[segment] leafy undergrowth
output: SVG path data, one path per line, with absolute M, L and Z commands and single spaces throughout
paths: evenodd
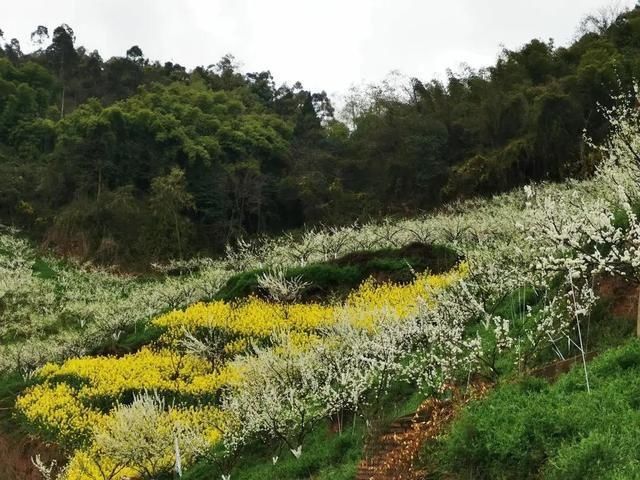
M 333 480 L 350 480 L 354 478 L 358 463 L 361 457 L 363 442 L 363 425 L 358 421 L 353 429 L 350 425 L 343 433 L 333 432 L 331 426 L 327 423 L 318 426 L 310 435 L 303 455 L 297 460 L 289 451 L 284 451 L 280 454 L 277 462 L 273 464 L 273 453 L 270 449 L 257 447 L 241 456 L 231 474 L 231 478 L 241 480 L 261 480 L 269 478 L 283 480 L 292 480 L 306 478 Z M 213 478 L 221 478 L 215 465 L 203 462 L 188 470 L 183 477 L 184 480 L 207 480 Z
M 449 433 L 438 442 L 427 445 L 424 454 L 424 461 L 433 473 L 429 478 L 464 479 L 615 479 L 640 478 L 640 437 L 637 433 L 640 429 L 640 341 L 634 339 L 623 346 L 609 350 L 588 365 L 589 393 L 584 372 L 580 364 L 554 384 L 535 378 L 525 378 L 517 382 L 500 386 L 486 400 L 477 402 L 468 407 L 454 423 Z
M 7 432 L 11 432 L 16 430 L 17 424 L 14 420 L 12 413 L 12 408 L 16 398 L 20 392 L 24 390 L 29 384 L 29 383 L 16 373 L 0 376 L 0 430 Z
M 301 300 L 314 300 L 332 298 L 343 298 L 367 279 L 372 277 L 380 281 L 389 281 L 404 283 L 412 281 L 416 272 L 430 271 L 435 274 L 443 273 L 453 268 L 460 259 L 457 253 L 451 249 L 440 245 L 428 245 L 416 242 L 399 249 L 383 249 L 372 251 L 355 252 L 331 261 L 286 269 L 284 276 L 288 279 L 299 277 L 310 285 L 301 294 Z M 258 283 L 259 276 L 269 271 L 269 269 L 255 269 L 232 276 L 216 295 L 216 299 L 229 301 L 247 297 L 251 295 L 265 296 Z
M 426 397 L 422 394 L 418 393 L 411 387 L 402 383 L 394 384 L 381 406 L 382 410 L 376 425 L 367 429 L 364 421 L 360 418 L 343 419 L 341 432 L 335 422 L 323 421 L 314 428 L 305 440 L 303 455 L 297 459 L 286 448 L 279 451 L 271 444 L 251 444 L 236 458 L 230 471 L 231 478 L 235 480 L 262 480 L 266 479 L 289 480 L 311 479 L 316 480 L 353 480 L 363 456 L 366 438 L 390 424 L 395 418 L 415 412 Z M 214 478 L 220 478 L 223 473 L 219 464 L 204 460 L 188 470 L 183 477 L 184 480 L 208 480 Z M 273 461 L 276 454 L 278 458 L 277 463 Z

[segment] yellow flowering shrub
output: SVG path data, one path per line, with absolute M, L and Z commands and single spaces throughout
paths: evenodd
M 87 447 L 76 451 L 69 462 L 64 478 L 66 480 L 102 480 L 107 477 L 116 480 L 123 480 L 140 477 L 141 473 L 154 474 L 171 470 L 175 461 L 174 441 L 178 440 L 183 462 L 190 463 L 195 455 L 200 449 L 210 447 L 219 441 L 221 436 L 218 428 L 223 422 L 222 412 L 212 407 L 192 407 L 182 408 L 170 407 L 166 410 L 149 409 L 148 402 L 146 406 L 121 409 L 113 415 L 108 416 L 100 427 L 94 429 L 96 435 L 95 440 Z
M 64 442 L 77 443 L 88 437 L 93 426 L 105 416 L 99 412 L 106 407 L 114 405 L 126 392 L 155 391 L 183 396 L 198 397 L 215 394 L 222 386 L 235 384 L 239 379 L 240 373 L 231 364 L 217 371 L 207 361 L 191 355 L 179 355 L 168 350 L 153 351 L 147 347 L 138 352 L 118 358 L 109 356 L 71 359 L 61 365 L 48 364 L 41 369 L 37 378 L 43 382 L 27 390 L 17 399 L 16 410 L 32 425 L 41 431 L 59 436 Z
M 131 468 L 122 466 L 117 462 L 101 454 L 93 446 L 85 450 L 78 450 L 71 459 L 64 474 L 64 480 L 103 480 L 107 478 L 111 480 L 129 480 L 139 478 L 138 472 Z
M 174 335 L 180 335 L 183 329 L 192 331 L 199 328 L 217 328 L 234 335 L 246 337 L 267 337 L 275 331 L 291 329 L 302 330 L 313 330 L 333 322 L 335 317 L 333 307 L 316 304 L 297 304 L 291 305 L 274 303 L 259 298 L 251 297 L 246 301 L 235 304 L 228 304 L 222 301 L 218 301 L 207 304 L 203 303 L 198 303 L 189 307 L 184 311 L 173 311 L 153 321 L 155 325 L 168 328 L 168 334 L 164 339 L 169 339 Z
M 235 303 L 220 301 L 208 303 L 198 303 L 183 310 L 175 310 L 154 320 L 153 324 L 168 329 L 163 339 L 169 342 L 180 337 L 184 330 L 194 331 L 200 328 L 219 329 L 226 332 L 232 336 L 262 338 L 267 337 L 277 331 L 289 331 L 312 332 L 324 327 L 330 326 L 346 315 L 362 328 L 373 328 L 382 310 L 398 319 L 405 318 L 415 312 L 420 300 L 428 302 L 429 291 L 445 287 L 465 275 L 467 268 L 464 263 L 450 273 L 438 275 L 419 275 L 415 281 L 407 285 L 395 284 L 378 284 L 371 280 L 365 282 L 347 298 L 343 304 L 335 305 L 325 305 L 316 303 L 300 304 L 280 304 L 254 297 Z
M 67 361 L 61 365 L 47 364 L 40 371 L 38 377 L 44 380 L 53 380 L 60 378 L 74 377 L 80 380 L 80 385 L 75 392 L 78 398 L 84 401 L 106 397 L 116 399 L 125 392 L 151 390 L 196 395 L 215 391 L 224 384 L 226 373 L 216 372 L 207 360 L 191 355 L 182 355 L 168 349 L 156 351 L 146 347 L 137 352 L 120 357 L 107 356 L 75 358 Z
M 356 290 L 349 295 L 345 303 L 341 308 L 343 314 L 358 327 L 365 328 L 375 328 L 378 319 L 383 315 L 387 318 L 403 319 L 415 314 L 420 302 L 430 303 L 430 292 L 444 288 L 465 276 L 468 271 L 467 263 L 461 263 L 458 268 L 448 273 L 437 275 L 431 275 L 425 274 L 417 276 L 416 280 L 409 284 L 397 284 L 391 283 L 377 284 L 371 279 L 365 282 Z
M 198 407 L 192 406 L 183 408 L 171 408 L 167 414 L 171 423 L 185 426 L 198 432 L 202 433 L 204 438 L 211 444 L 217 443 L 221 438 L 221 433 L 219 427 L 224 423 L 224 419 L 220 410 L 211 406 L 202 406 Z
M 40 430 L 67 443 L 80 443 L 90 436 L 93 427 L 102 423 L 104 419 L 104 415 L 98 411 L 94 411 L 83 404 L 77 396 L 77 392 L 71 387 L 63 382 L 55 385 L 47 384 L 35 385 L 17 399 L 16 408 L 28 422 Z
M 249 342 L 247 338 L 239 338 L 228 342 L 225 344 L 224 351 L 226 354 L 231 355 L 237 354 L 246 351 L 249 345 Z

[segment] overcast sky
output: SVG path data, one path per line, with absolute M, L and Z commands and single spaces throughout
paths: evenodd
M 343 93 L 353 84 L 381 80 L 391 69 L 426 80 L 436 76 L 442 77 L 447 68 L 457 69 L 462 62 L 477 68 L 493 63 L 502 45 L 514 50 L 532 38 L 555 39 L 557 46 L 571 41 L 581 17 L 607 4 L 606 0 L 163 0 L 20 0 L 3 4 L 0 25 L 7 38 L 18 37 L 25 51 L 31 50 L 29 35 L 39 23 L 52 29 L 61 23 L 67 23 L 75 30 L 78 44 L 90 50 L 97 49 L 104 58 L 123 54 L 132 45 L 140 45 L 146 57 L 163 62 L 169 60 L 190 67 L 215 63 L 223 54 L 232 53 L 242 63 L 244 71 L 270 70 L 278 83 L 300 80 L 309 90 L 325 90 L 332 95 Z M 633 5 L 634 0 L 620 0 L 623 5 Z

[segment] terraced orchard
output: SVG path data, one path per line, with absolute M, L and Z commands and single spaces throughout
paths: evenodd
M 517 398 L 522 406 L 529 391 L 541 402 L 555 402 L 554 419 L 563 415 L 562 400 L 591 408 L 589 392 L 603 392 L 610 363 L 635 369 L 637 347 L 590 367 L 590 352 L 616 347 L 632 334 L 636 318 L 622 318 L 601 286 L 612 278 L 633 290 L 640 279 L 640 167 L 633 152 L 640 151 L 639 112 L 620 98 L 615 111 L 605 112 L 614 127 L 596 175 L 588 181 L 533 185 L 495 198 L 453 204 L 430 216 L 307 231 L 230 246 L 224 259 L 194 259 L 161 266 L 150 276 L 127 276 L 53 257 L 34 249 L 18 232 L 4 228 L 0 234 L 0 340 L 2 444 L 10 445 L 0 467 L 1 478 L 38 478 L 67 480 L 316 478 L 464 478 L 482 471 L 481 478 L 540 478 L 577 468 L 575 458 L 592 447 L 575 439 L 596 432 L 592 448 L 602 448 L 605 416 L 563 433 L 572 443 L 532 442 L 540 455 L 512 466 L 499 447 L 505 426 L 487 423 L 487 408 L 507 409 L 504 398 Z M 579 367 L 557 386 L 502 387 L 541 366 L 575 355 Z M 514 420 L 528 430 L 533 420 L 520 412 Z M 609 461 L 633 461 L 614 449 Z M 540 406 L 540 423 L 551 413 Z

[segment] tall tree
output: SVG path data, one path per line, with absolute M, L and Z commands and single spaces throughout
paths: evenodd
M 52 42 L 46 50 L 46 54 L 53 67 L 57 72 L 62 85 L 62 91 L 60 107 L 60 117 L 64 119 L 65 100 L 65 96 L 68 80 L 78 62 L 78 55 L 74 47 L 75 37 L 73 29 L 66 24 L 62 24 L 53 31 Z
M 185 235 L 190 226 L 188 219 L 181 214 L 186 211 L 194 208 L 193 197 L 187 190 L 187 185 L 184 172 L 178 168 L 173 168 L 167 175 L 156 177 L 151 183 L 150 203 L 155 222 L 152 229 L 159 239 L 167 238 L 166 234 L 167 230 L 173 230 L 179 258 L 183 258 L 183 244 L 185 240 Z M 164 248 L 170 250 L 170 246 Z

